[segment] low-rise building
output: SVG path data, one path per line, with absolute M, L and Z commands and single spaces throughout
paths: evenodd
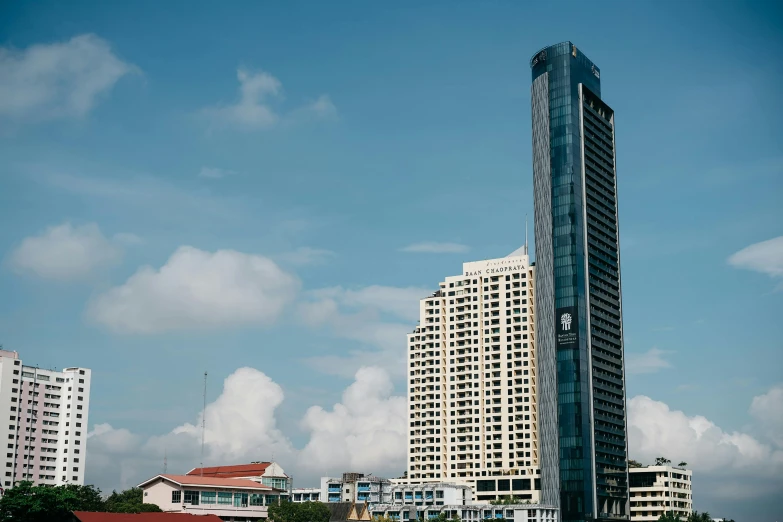
M 370 508 L 373 517 L 383 516 L 395 520 L 412 522 L 437 518 L 440 514 L 444 514 L 449 520 L 457 516 L 463 521 L 484 521 L 488 519 L 502 519 L 515 522 L 559 522 L 559 509 L 555 507 L 531 504 L 490 505 L 486 504 L 460 505 L 424 505 L 420 506 L 397 503 L 375 505 Z
M 391 489 L 391 503 L 408 505 L 421 506 L 466 505 L 472 503 L 473 499 L 472 491 L 470 487 L 466 485 L 450 483 L 425 483 L 423 484 L 395 484 Z
M 296 502 L 321 501 L 321 488 L 293 488 L 290 497 L 291 501 Z
M 664 512 L 671 512 L 683 519 L 687 518 L 692 512 L 692 471 L 683 468 L 668 466 L 650 466 L 629 468 L 630 501 L 631 521 L 656 522 Z
M 225 522 L 252 522 L 266 519 L 269 505 L 279 502 L 282 496 L 287 496 L 287 492 L 264 485 L 257 481 L 238 478 L 220 478 L 205 476 L 160 474 L 138 485 L 143 491 L 143 503 L 155 504 L 165 512 L 174 513 L 210 514 L 219 516 Z
M 341 478 L 321 477 L 321 489 L 320 500 L 327 503 L 338 502 L 354 502 L 374 504 L 391 501 L 391 490 L 392 484 L 389 479 L 371 476 L 358 473 L 344 473 Z

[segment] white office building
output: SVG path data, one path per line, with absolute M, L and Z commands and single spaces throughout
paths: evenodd
M 487 501 L 501 497 L 515 497 L 521 501 L 538 502 L 540 488 L 539 463 L 534 295 L 534 267 L 530 265 L 526 246 L 503 258 L 465 263 L 461 274 L 444 278 L 436 292 L 420 301 L 420 323 L 408 337 L 408 390 L 409 426 L 407 483 L 450 482 L 471 486 L 476 501 Z
M 8 419 L 6 423 L 0 424 L 0 440 L 5 441 L 7 446 L 2 466 L 2 486 L 6 488 L 24 480 L 43 485 L 84 484 L 84 478 L 88 424 L 91 373 L 89 369 L 76 367 L 66 368 L 62 371 L 48 370 L 24 365 L 17 352 L 0 350 L 0 418 Z
M 664 512 L 671 512 L 684 520 L 692 513 L 692 471 L 679 467 L 650 465 L 646 466 L 629 468 L 630 501 L 631 521 L 657 521 Z

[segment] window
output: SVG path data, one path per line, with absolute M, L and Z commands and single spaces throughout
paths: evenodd
M 234 496 L 234 507 L 247 507 L 248 505 L 248 494 L 246 493 L 235 493 Z
M 477 487 L 477 491 L 495 491 L 495 480 L 476 480 Z
M 232 496 L 233 496 L 231 492 L 219 492 L 218 495 L 218 502 L 216 503 L 223 505 L 231 505 L 232 503 Z
M 250 494 L 249 501 L 250 506 L 263 506 L 263 495 L 261 494 Z
M 180 491 L 172 491 L 171 500 L 172 503 L 181 503 L 181 496 L 182 492 Z
M 184 503 L 189 504 L 195 505 L 199 505 L 199 493 L 200 492 L 196 491 L 184 490 Z
M 201 503 L 204 504 L 215 504 L 216 502 L 216 492 L 210 492 L 202 491 L 201 494 Z

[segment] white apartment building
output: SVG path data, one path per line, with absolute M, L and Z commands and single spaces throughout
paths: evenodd
M 478 502 L 513 496 L 523 501 L 537 502 L 540 497 L 538 430 L 536 395 L 536 359 L 534 293 L 534 267 L 530 265 L 526 246 L 503 258 L 464 263 L 461 275 L 446 277 L 434 294 L 420 301 L 420 323 L 408 337 L 408 395 L 409 422 L 407 482 L 413 484 L 428 482 L 453 482 L 470 485 Z
M 296 503 L 307 502 L 317 502 L 322 501 L 321 492 L 321 488 L 307 487 L 309 488 L 293 488 L 291 495 L 291 501 Z
M 42 369 L 24 365 L 17 352 L 0 350 L 0 418 L 8 420 L 0 425 L 0 439 L 7 444 L 5 458 L 0 453 L 3 487 L 13 486 L 16 482 L 25 480 L 44 485 L 83 484 L 84 480 L 91 374 L 90 369 L 74 367 L 58 371 Z
M 692 512 L 692 471 L 678 467 L 666 466 L 629 467 L 631 521 L 657 521 L 664 512 L 670 512 L 680 515 L 681 520 L 687 518 Z
M 393 520 L 404 522 L 435 519 L 442 513 L 449 519 L 457 517 L 466 522 L 481 522 L 496 519 L 502 519 L 515 522 L 560 522 L 559 509 L 551 506 L 545 506 L 534 504 L 485 505 L 449 505 L 425 506 L 419 507 L 397 503 L 393 504 L 377 505 L 371 507 L 372 517 L 387 517 Z
M 392 482 L 388 479 L 359 473 L 343 473 L 342 478 L 322 477 L 321 481 L 320 498 L 322 502 L 332 503 L 337 502 L 354 502 L 374 504 L 374 503 L 387 502 L 391 499 Z

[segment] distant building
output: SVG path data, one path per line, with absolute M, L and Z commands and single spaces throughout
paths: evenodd
M 447 483 L 433 483 L 415 484 L 395 483 L 391 490 L 391 502 L 394 504 L 406 504 L 418 506 L 429 506 L 456 505 L 471 504 L 473 501 L 473 494 L 471 488 L 465 484 Z
M 151 478 L 137 486 L 143 490 L 143 502 L 157 505 L 166 513 L 186 513 L 218 516 L 225 522 L 253 522 L 266 519 L 269 505 L 279 502 L 282 496 L 288 496 L 286 491 L 277 490 L 253 480 L 238 478 L 219 478 L 207 476 L 162 474 Z
M 237 478 L 251 480 L 255 481 L 267 486 L 290 493 L 292 486 L 292 480 L 284 471 L 280 465 L 274 462 L 254 462 L 250 464 L 195 468 L 188 472 L 187 475 L 220 478 Z
M 60 371 L 43 369 L 24 365 L 17 352 L 0 350 L 0 418 L 9 419 L 7 423 L 0 424 L 0 439 L 7 442 L 6 457 L 0 457 L 0 467 L 3 471 L 2 484 L 5 488 L 13 486 L 17 481 L 30 481 L 37 485 L 62 485 L 69 484 L 84 485 L 84 479 L 91 378 L 91 370 L 74 366 Z
M 629 468 L 630 494 L 630 509 L 632 521 L 657 521 L 664 512 L 670 512 L 684 519 L 692 513 L 692 470 L 669 466 L 644 466 L 646 467 Z
M 327 503 L 342 502 L 352 502 L 372 504 L 391 501 L 392 482 L 388 479 L 358 473 L 344 473 L 341 478 L 321 477 L 321 485 L 320 500 Z
M 544 506 L 532 504 L 491 505 L 485 504 L 463 505 L 446 505 L 440 506 L 434 505 L 418 506 L 395 503 L 378 505 L 370 507 L 373 516 L 384 516 L 403 522 L 412 522 L 436 518 L 442 513 L 449 519 L 458 517 L 463 521 L 484 521 L 490 519 L 502 519 L 515 522 L 559 522 L 559 510 L 550 506 Z
M 293 488 L 291 492 L 291 501 L 296 502 L 321 501 L 321 488 Z
M 461 274 L 446 277 L 432 295 L 420 299 L 420 321 L 407 338 L 408 404 L 408 478 L 394 481 L 413 484 L 453 482 L 471 486 L 475 499 L 484 501 L 513 496 L 533 502 L 538 500 L 540 487 L 537 389 L 537 351 L 535 335 L 535 270 L 525 246 L 503 258 L 463 263 Z

